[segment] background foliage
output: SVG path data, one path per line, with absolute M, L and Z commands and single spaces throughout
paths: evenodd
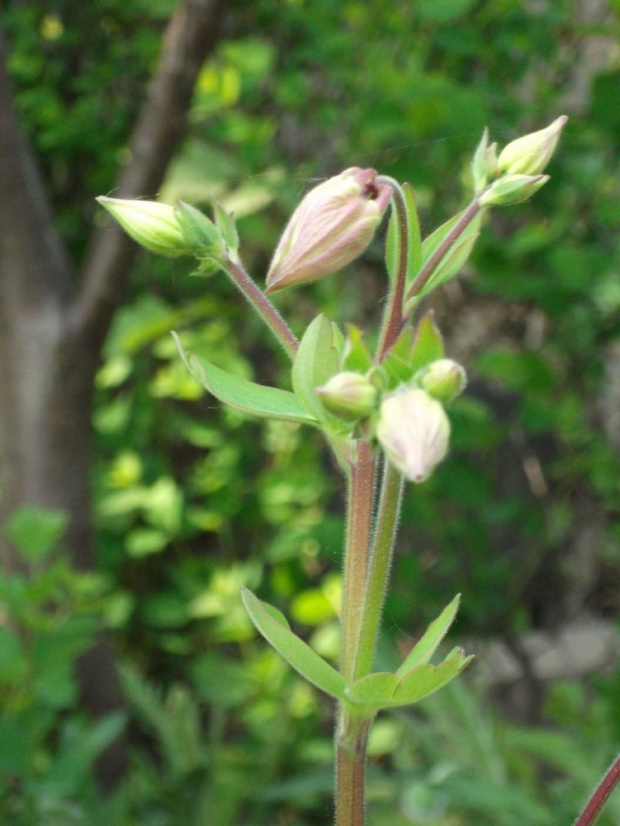
M 453 409 L 454 445 L 451 458 L 426 485 L 408 490 L 381 655 L 387 661 L 458 591 L 464 592 L 458 636 L 503 638 L 516 648 L 524 631 L 554 629 L 579 617 L 618 618 L 619 490 L 620 168 L 619 3 L 425 0 L 409 3 L 257 0 L 230 4 L 225 37 L 202 71 L 192 106 L 192 129 L 160 195 L 203 205 L 214 194 L 238 215 L 244 261 L 260 282 L 287 214 L 311 181 L 352 165 L 371 166 L 415 186 L 426 233 L 464 205 L 469 181 L 467 165 L 485 124 L 500 144 L 565 112 L 571 117 L 546 186 L 531 203 L 493 215 L 460 282 L 432 300 L 450 355 L 466 363 L 471 390 Z M 129 302 L 116 318 L 97 380 L 93 481 L 99 534 L 99 572 L 76 573 L 54 550 L 61 541 L 61 516 L 21 512 L 6 529 L 25 557 L 42 565 L 34 580 L 8 577 L 1 584 L 0 700 L 2 704 L 0 802 L 15 824 L 297 824 L 330 822 L 331 712 L 327 701 L 297 679 L 255 636 L 238 600 L 239 587 L 246 584 L 280 606 L 324 656 L 337 658 L 341 485 L 317 435 L 285 425 L 252 421 L 204 396 L 179 362 L 168 330 L 180 330 L 185 344 L 225 369 L 268 383 L 286 382 L 285 364 L 233 289 L 221 277 L 189 279 L 187 265 L 144 256 L 136 268 Z M 473 666 L 471 678 L 425 702 L 418 711 L 384 715 L 376 725 L 371 745 L 369 816 L 371 824 L 552 824 L 569 821 L 619 745 L 618 674 L 544 685 L 531 674 L 520 721 L 504 717 L 481 700 Z M 18 107 L 47 179 L 64 236 L 77 256 L 84 252 L 91 222 L 101 221 L 91 199 L 110 189 L 173 2 L 103 0 L 93 5 L 59 0 L 50 4 L 2 3 Z M 384 279 L 380 238 L 350 271 L 277 299 L 298 333 L 321 306 L 334 318 L 368 325 L 379 316 Z M 114 630 L 129 714 L 93 723 L 80 711 L 70 671 L 75 660 L 92 642 L 99 623 Z M 105 804 L 98 801 L 90 767 L 98 754 L 126 722 L 133 756 L 127 780 Z M 620 815 L 617 799 L 606 818 L 612 824 Z

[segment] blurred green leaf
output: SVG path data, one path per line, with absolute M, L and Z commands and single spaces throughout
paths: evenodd
M 66 515 L 57 511 L 48 511 L 36 508 L 22 507 L 10 516 L 4 529 L 6 535 L 11 542 L 15 544 L 25 559 L 34 562 L 44 559 L 56 548 L 66 529 L 68 520 Z

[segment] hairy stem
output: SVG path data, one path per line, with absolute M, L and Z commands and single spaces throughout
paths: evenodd
M 605 803 L 616 786 L 620 781 L 620 755 L 619 753 L 605 774 L 575 823 L 574 826 L 592 826 Z
M 371 720 L 352 717 L 346 707 L 342 703 L 339 708 L 338 725 L 336 736 L 336 826 L 364 826 L 364 790 L 365 758 L 370 724 Z
M 376 646 L 395 539 L 396 535 L 404 482 L 402 475 L 386 459 L 378 509 L 377 522 L 368 571 L 362 613 L 362 624 L 358 650 L 355 660 L 355 676 L 359 678 L 370 672 Z
M 274 306 L 251 278 L 240 263 L 234 261 L 227 257 L 223 263 L 226 272 L 250 304 L 262 318 L 289 356 L 293 359 L 300 344 L 286 322 Z
M 349 682 L 353 679 L 355 655 L 359 641 L 364 590 L 369 555 L 374 495 L 375 460 L 372 450 L 367 443 L 360 441 L 357 446 L 357 454 L 351 465 L 347 481 L 347 522 L 344 571 L 344 588 L 341 625 L 341 672 Z M 364 767 L 366 746 L 370 721 L 363 722 L 351 715 L 345 704 L 339 703 L 336 730 L 336 826 L 364 826 Z
M 348 681 L 353 677 L 355 654 L 361 629 L 361 617 L 369 555 L 373 506 L 375 466 L 375 458 L 371 449 L 367 443 L 360 441 L 356 458 L 352 465 L 348 480 L 347 519 L 344 571 L 344 587 L 342 615 L 341 671 Z

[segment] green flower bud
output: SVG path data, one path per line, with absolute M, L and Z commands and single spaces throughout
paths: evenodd
M 369 379 L 358 373 L 346 371 L 334 376 L 316 391 L 324 407 L 333 414 L 347 421 L 356 421 L 370 414 L 376 403 L 377 393 L 376 388 Z
M 449 403 L 462 393 L 466 386 L 467 380 L 465 371 L 461 365 L 450 359 L 439 359 L 426 366 L 417 377 L 420 385 L 430 396 L 445 404 Z
M 545 129 L 534 132 L 513 141 L 506 146 L 499 155 L 497 166 L 499 174 L 512 175 L 525 175 L 532 176 L 539 175 L 547 165 L 557 145 L 562 130 L 568 119 L 566 115 L 559 117 Z
M 149 250 L 158 254 L 173 257 L 186 254 L 191 254 L 191 250 L 184 238 L 175 216 L 175 211 L 171 206 L 157 202 L 141 200 L 130 200 L 109 198 L 101 196 L 96 199 L 116 220 L 127 233 L 139 244 Z
M 542 187 L 549 179 L 548 175 L 529 176 L 519 174 L 506 176 L 498 179 L 479 197 L 479 203 L 481 207 L 487 206 L 506 205 L 516 204 L 526 200 Z
M 353 167 L 317 186 L 305 196 L 293 214 L 276 249 L 267 277 L 267 294 L 285 287 L 315 280 L 335 272 L 345 266 L 361 254 L 370 242 L 391 198 L 391 187 L 386 184 L 376 184 L 376 170 Z
M 483 191 L 487 184 L 488 180 L 495 175 L 497 160 L 497 143 L 488 144 L 488 128 L 485 127 L 482 138 L 472 160 L 472 174 L 474 182 L 474 192 L 477 194 Z
M 442 405 L 423 390 L 415 388 L 388 397 L 381 405 L 376 435 L 389 461 L 412 482 L 424 482 L 437 465 L 446 455 L 449 443 L 450 427 L 449 421 Z

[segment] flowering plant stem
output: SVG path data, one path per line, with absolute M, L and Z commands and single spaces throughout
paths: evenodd
M 401 475 L 386 460 L 376 516 L 374 498 L 377 462 L 369 443 L 358 440 L 347 479 L 346 541 L 345 546 L 341 647 L 341 671 L 347 682 L 370 674 L 376 644 L 403 486 Z M 341 701 L 339 705 L 336 730 L 336 826 L 364 826 L 364 775 L 366 747 L 372 719 L 352 713 L 351 708 Z M 383 176 L 379 180 L 390 185 L 393 193 L 392 202 L 396 215 L 400 255 L 396 276 L 392 284 L 379 341 L 378 362 L 383 360 L 398 337 L 403 325 L 403 307 L 407 262 L 407 224 L 404 195 L 396 180 Z
M 223 268 L 232 281 L 264 321 L 291 359 L 293 358 L 299 346 L 299 342 L 280 313 L 259 288 L 248 274 L 240 263 L 227 256 L 222 262 Z
M 467 228 L 479 212 L 481 208 L 478 198 L 474 198 L 463 212 L 458 220 L 419 272 L 408 294 L 409 299 L 419 296 L 430 278 L 446 254 Z

